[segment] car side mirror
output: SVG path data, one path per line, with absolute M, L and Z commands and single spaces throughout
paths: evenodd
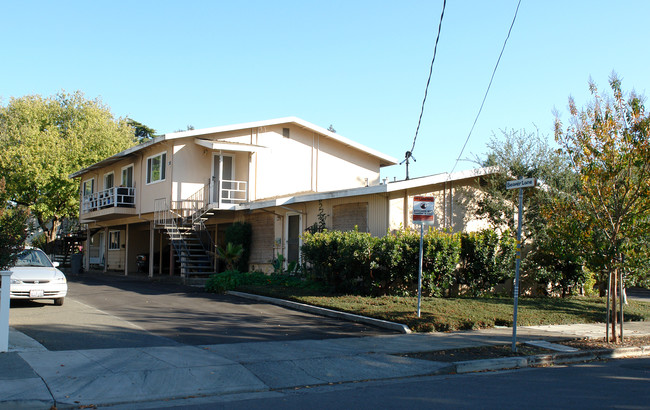
M 60 265 L 60 263 L 56 261 L 54 261 L 53 263 L 52 261 L 53 267 L 58 268 Z

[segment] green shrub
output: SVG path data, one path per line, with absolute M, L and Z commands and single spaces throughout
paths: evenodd
M 241 272 L 234 270 L 229 271 L 224 271 L 224 272 L 211 275 L 206 283 L 205 288 L 208 292 L 219 293 L 223 293 L 229 290 L 233 290 L 244 281 L 244 277 L 239 273 Z
M 355 230 L 350 232 L 328 231 L 304 234 L 302 250 L 303 258 L 311 267 L 311 272 L 326 284 L 333 287 L 337 292 L 382 295 L 388 294 L 401 295 L 410 295 L 416 293 L 419 267 L 419 250 L 420 234 L 413 230 L 403 230 L 378 238 Z M 424 239 L 423 278 L 423 293 L 430 295 L 440 295 L 452 282 L 460 251 L 460 240 L 458 236 L 430 229 Z
M 297 288 L 315 290 L 320 292 L 327 291 L 324 287 L 314 282 L 295 275 L 285 274 L 273 274 L 269 275 L 262 272 L 241 272 L 234 270 L 211 275 L 205 286 L 206 291 L 216 293 L 222 293 L 233 290 L 245 290 L 251 287 L 265 288 L 267 287 L 280 286 L 286 288 Z
M 424 260 L 426 263 L 423 268 L 423 289 L 426 289 L 427 294 L 435 296 L 442 296 L 444 291 L 450 288 L 455 279 L 455 273 L 460 259 L 461 247 L 461 239 L 460 234 L 452 234 L 435 230 L 430 230 L 425 237 Z
M 477 232 L 461 234 L 461 252 L 460 256 L 461 264 L 458 274 L 458 282 L 469 287 L 469 293 L 475 296 L 483 295 L 489 292 L 498 284 L 513 276 L 516 251 L 516 242 L 507 232 L 500 236 L 493 230 L 488 229 Z
M 248 264 L 249 264 L 252 241 L 252 227 L 250 223 L 246 222 L 236 222 L 226 228 L 225 237 L 226 243 L 231 243 L 234 245 L 241 245 L 243 251 L 236 263 L 235 267 L 238 271 L 245 272 L 249 269 Z

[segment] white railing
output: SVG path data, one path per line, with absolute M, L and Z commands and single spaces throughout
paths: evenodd
M 112 207 L 135 207 L 135 198 L 136 192 L 134 187 L 114 187 L 105 190 L 82 196 L 81 212 L 86 213 Z
M 157 226 L 167 226 L 171 224 L 173 220 L 170 208 L 169 207 L 166 198 L 162 198 L 154 200 L 154 224 Z
M 227 180 L 220 180 L 220 192 L 219 203 L 233 204 L 247 201 L 247 181 Z

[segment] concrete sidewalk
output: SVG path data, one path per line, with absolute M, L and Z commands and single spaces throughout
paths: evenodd
M 10 331 L 10 352 L 0 354 L 0 408 L 77 408 L 90 405 L 103 406 L 136 403 L 141 407 L 151 404 L 160 407 L 183 403 L 182 399 L 202 397 L 247 397 L 252 394 L 274 396 L 282 389 L 360 381 L 390 379 L 512 367 L 521 367 L 522 361 L 485 361 L 454 363 L 435 362 L 391 355 L 399 353 L 428 351 L 511 343 L 512 329 L 498 328 L 486 330 L 445 333 L 413 334 L 319 340 L 309 340 L 189 346 L 163 346 L 159 347 L 62 351 L 48 351 L 37 342 L 14 330 Z M 537 340 L 551 341 L 587 337 L 603 337 L 604 324 L 518 327 L 518 341 Z M 650 322 L 625 323 L 627 336 L 650 336 Z

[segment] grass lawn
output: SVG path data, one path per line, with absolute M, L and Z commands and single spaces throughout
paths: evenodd
M 394 296 L 368 297 L 348 295 L 326 295 L 310 290 L 285 287 L 276 284 L 263 286 L 259 285 L 245 285 L 237 286 L 238 291 L 246 292 L 291 300 L 332 309 L 406 324 L 414 331 L 422 332 L 488 328 L 496 325 L 512 326 L 513 312 L 513 299 L 500 297 L 488 298 L 438 298 L 428 297 L 422 298 L 421 309 L 421 317 L 417 318 L 417 297 L 402 297 Z M 573 297 L 564 299 L 558 298 L 519 298 L 518 326 L 604 322 L 606 318 L 606 300 L 602 298 Z M 624 308 L 625 321 L 650 321 L 650 303 L 630 301 Z

